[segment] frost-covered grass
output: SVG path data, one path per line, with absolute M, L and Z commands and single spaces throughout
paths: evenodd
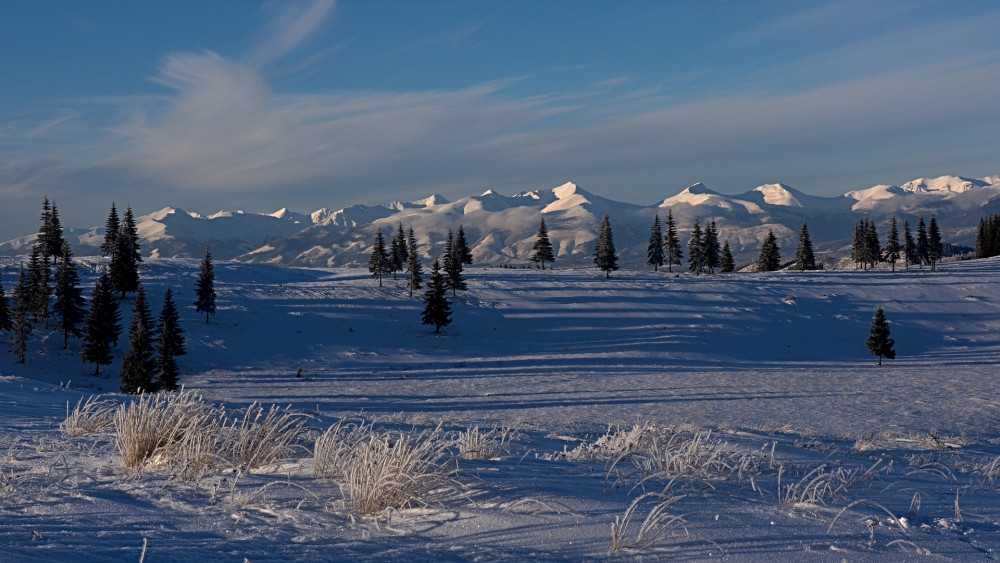
M 91 377 L 75 351 L 43 350 L 36 333 L 26 365 L 0 360 L 0 559 L 139 560 L 145 545 L 146 559 L 352 560 L 601 559 L 631 555 L 692 560 L 906 559 L 919 554 L 962 560 L 992 557 L 1000 547 L 1000 414 L 995 407 L 995 367 L 1000 361 L 999 261 L 946 264 L 941 272 L 789 272 L 692 277 L 621 271 L 608 280 L 592 270 L 521 271 L 469 269 L 470 288 L 454 305 L 456 322 L 435 338 L 419 322 L 420 300 L 407 298 L 400 279 L 379 290 L 364 271 L 296 270 L 218 263 L 219 313 L 209 325 L 191 308 L 181 309 L 189 353 L 180 360 L 185 394 L 124 398 L 114 377 Z M 188 303 L 197 260 L 151 261 L 142 274 L 149 295 L 157 296 L 170 283 Z M 897 358 L 878 369 L 863 344 L 876 305 L 883 305 L 897 343 Z M 96 270 L 85 260 L 85 285 Z

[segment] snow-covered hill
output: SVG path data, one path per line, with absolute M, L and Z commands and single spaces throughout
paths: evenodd
M 768 230 L 773 230 L 786 254 L 794 250 L 802 222 L 807 221 L 815 248 L 830 261 L 846 253 L 856 220 L 868 216 L 884 229 L 893 214 L 915 227 L 918 217 L 935 215 L 947 243 L 971 246 L 980 216 L 1000 212 L 1000 176 L 978 179 L 944 176 L 916 179 L 900 186 L 882 185 L 849 191 L 840 197 L 816 197 L 780 183 L 762 185 L 741 194 L 722 194 L 698 183 L 654 205 L 636 205 L 602 197 L 571 182 L 553 188 L 535 189 L 507 196 L 491 191 L 450 201 L 437 194 L 412 202 L 393 202 L 382 205 L 356 205 L 338 210 L 321 209 L 305 215 L 284 210 L 268 214 L 223 211 L 205 216 L 168 208 L 137 218 L 144 254 L 163 257 L 198 257 L 208 245 L 217 258 L 276 265 L 326 267 L 366 264 L 376 228 L 386 233 L 400 225 L 414 228 L 424 258 L 440 256 L 448 230 L 463 225 L 477 264 L 528 264 L 539 220 L 544 217 L 557 255 L 557 265 L 589 265 L 599 223 L 604 213 L 610 216 L 620 264 L 645 264 L 650 227 L 655 213 L 664 221 L 668 209 L 673 213 L 683 243 L 694 221 L 716 221 L 722 240 L 728 240 L 739 262 L 754 259 Z M 103 233 L 101 227 L 67 232 L 77 255 L 95 254 Z M 27 236 L 0 244 L 0 255 L 24 254 L 35 236 Z
M 295 269 L 229 262 L 216 263 L 217 315 L 210 324 L 193 307 L 198 259 L 149 260 L 141 274 L 154 311 L 168 285 L 175 289 L 188 354 L 179 358 L 182 385 L 242 421 L 254 402 L 283 407 L 306 426 L 279 463 L 247 470 L 212 452 L 219 465 L 192 468 L 157 454 L 140 468 L 125 468 L 113 427 L 69 436 L 59 426 L 79 399 L 95 395 L 116 407 L 134 399 L 116 394 L 124 337 L 100 377 L 80 361 L 78 339 L 64 352 L 59 337 L 38 328 L 24 365 L 0 353 L 0 561 L 327 561 L 568 561 L 643 560 L 809 561 L 989 560 L 1000 548 L 1000 412 L 997 397 L 1000 259 L 946 263 L 940 270 L 785 272 L 676 277 L 644 269 L 618 271 L 608 281 L 595 268 L 550 270 L 468 269 L 469 289 L 454 302 L 454 322 L 439 335 L 420 323 L 421 299 L 407 297 L 403 279 L 377 285 L 364 269 Z M 514 428 L 512 438 L 484 459 L 459 459 L 452 481 L 461 494 L 424 496 L 413 506 L 362 518 L 353 511 L 345 476 L 316 476 L 316 437 L 340 421 L 349 426 L 360 423 L 395 439 L 441 428 L 444 444 L 469 429 Z M 864 346 L 875 307 L 882 305 L 889 320 L 897 357 L 878 367 Z M 80 258 L 83 283 L 90 286 L 104 259 Z M 624 549 L 613 552 L 611 526 L 630 520 L 620 537 Z M 0 258 L 7 288 L 17 261 Z M 646 540 L 639 531 L 651 513 Z

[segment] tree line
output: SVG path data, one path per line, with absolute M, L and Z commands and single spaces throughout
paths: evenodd
M 141 250 L 134 216 L 130 206 L 120 218 L 116 206 L 112 204 L 105 226 L 105 234 L 100 249 L 108 260 L 96 277 L 89 298 L 85 297 L 69 243 L 64 236 L 57 206 L 45 197 L 42 205 L 41 226 L 27 265 L 21 262 L 16 283 L 9 300 L 0 282 L 0 332 L 7 334 L 10 351 L 20 364 L 26 362 L 28 349 L 34 336 L 43 340 L 53 332 L 62 334 L 63 350 L 69 350 L 71 338 L 79 338 L 81 362 L 94 364 L 94 374 L 99 376 L 101 366 L 111 364 L 122 333 L 121 306 L 129 294 L 134 294 L 131 317 L 128 328 L 128 348 L 123 356 L 119 373 L 122 393 L 135 393 L 177 390 L 179 374 L 177 357 L 185 354 L 184 339 L 172 288 L 166 287 L 159 316 L 154 320 L 140 277 Z M 215 313 L 214 275 L 210 251 L 206 249 L 196 290 L 196 309 L 209 315 Z

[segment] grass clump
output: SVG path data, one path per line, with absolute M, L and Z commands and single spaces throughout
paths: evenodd
M 455 478 L 458 470 L 452 450 L 455 442 L 445 439 L 440 427 L 413 435 L 375 432 L 371 426 L 360 425 L 350 429 L 339 423 L 328 429 L 317 441 L 314 456 L 314 471 L 317 476 L 336 478 L 340 483 L 346 501 L 352 511 L 362 516 L 379 516 L 389 510 L 424 505 L 459 494 L 460 488 Z
M 65 434 L 75 436 L 102 432 L 113 427 L 117 403 L 109 399 L 100 399 L 96 396 L 89 396 L 85 402 L 82 396 L 71 412 L 69 408 L 69 403 L 67 403 L 67 416 L 60 426 Z

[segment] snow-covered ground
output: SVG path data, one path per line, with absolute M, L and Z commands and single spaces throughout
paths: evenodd
M 124 468 L 111 431 L 68 437 L 58 426 L 81 397 L 118 391 L 117 365 L 102 367 L 102 378 L 79 361 L 78 342 L 62 353 L 60 336 L 34 340 L 25 366 L 0 356 L 0 560 L 139 560 L 146 541 L 146 560 L 439 560 L 664 558 L 752 560 L 950 558 L 994 558 L 1000 540 L 1000 412 L 997 394 L 1000 260 L 943 264 L 942 270 L 790 272 L 701 276 L 621 270 L 607 280 L 596 269 L 544 270 L 468 269 L 469 290 L 454 303 L 454 322 L 439 335 L 420 323 L 421 299 L 407 297 L 402 278 L 379 289 L 365 271 L 287 269 L 231 263 L 216 264 L 219 312 L 209 325 L 191 306 L 181 309 L 189 354 L 180 359 L 185 388 L 236 413 L 255 402 L 288 406 L 307 421 L 300 448 L 278 467 L 247 473 L 219 471 L 189 480 L 161 467 Z M 440 426 L 447 436 L 472 427 L 516 429 L 494 460 L 457 460 L 462 495 L 365 519 L 350 513 L 336 479 L 314 478 L 312 452 L 315 437 L 342 418 L 367 421 L 382 431 L 422 431 Z M 156 313 L 168 283 L 182 306 L 192 303 L 197 260 L 152 260 L 141 274 Z M 880 305 L 890 321 L 898 358 L 878 367 L 864 346 L 872 316 Z M 689 444 L 683 469 L 648 469 L 654 446 Z M 636 547 L 637 533 L 650 510 L 664 502 L 657 540 Z M 638 499 L 618 552 L 612 550 L 612 524 Z M 632 448 L 604 439 L 610 427 L 633 431 Z M 729 464 L 696 467 L 712 451 Z M 88 285 L 99 260 L 85 258 Z M 9 289 L 13 262 L 7 262 L 3 278 Z

